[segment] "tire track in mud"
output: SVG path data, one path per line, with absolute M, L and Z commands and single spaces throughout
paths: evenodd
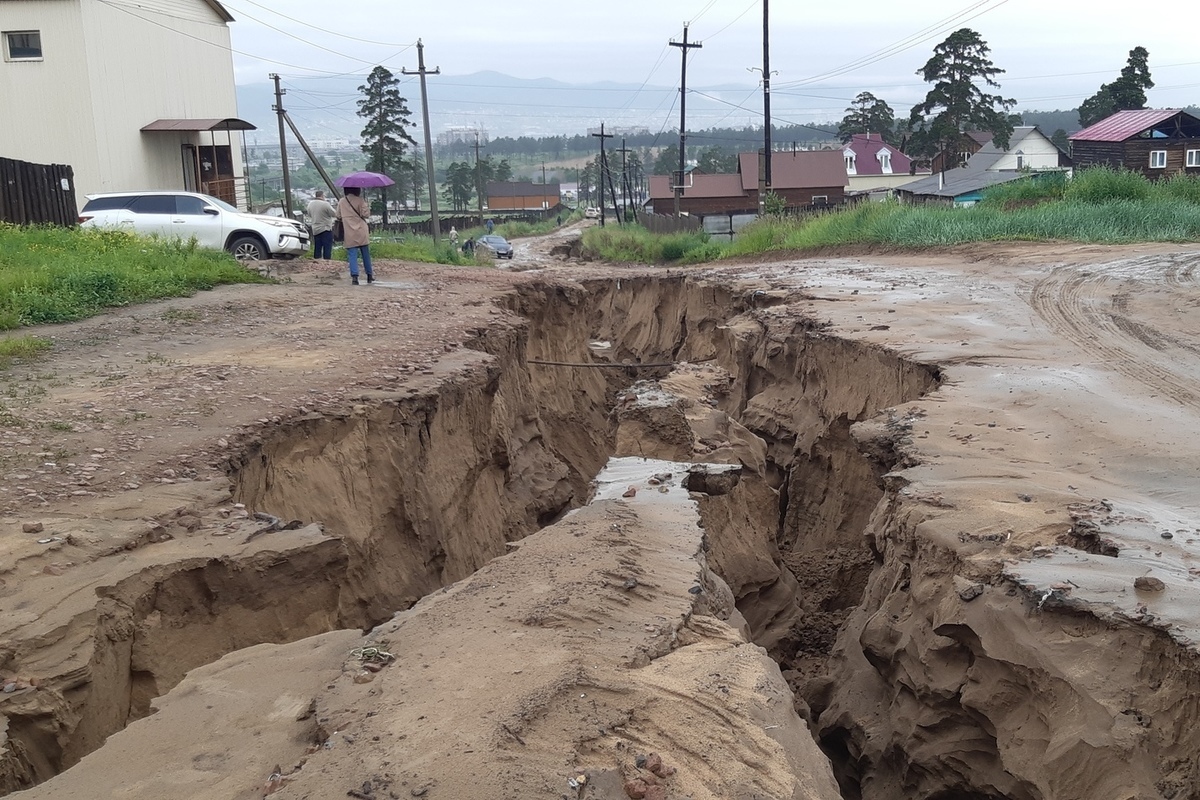
M 1195 283 L 1196 255 L 1181 254 L 1176 256 L 1155 256 L 1090 267 L 1060 266 L 1034 285 L 1029 298 L 1030 306 L 1054 331 L 1123 374 L 1185 405 L 1200 408 L 1200 347 L 1127 316 L 1130 293 L 1142 289 L 1151 288 L 1175 290 L 1191 288 Z

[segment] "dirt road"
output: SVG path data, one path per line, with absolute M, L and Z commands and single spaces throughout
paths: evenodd
M 680 797 L 839 796 L 888 799 L 949 793 L 1024 798 L 1183 797 L 1200 787 L 1200 737 L 1188 726 L 1200 608 L 1200 441 L 1200 291 L 1197 247 L 986 246 L 930 255 L 775 261 L 686 271 L 565 265 L 544 239 L 517 243 L 516 270 L 454 269 L 380 262 L 375 286 L 351 287 L 339 270 L 297 270 L 275 286 L 230 287 L 40 331 L 56 344 L 48 357 L 0 375 L 0 565 L 1 787 L 12 790 L 48 780 L 27 797 L 89 797 L 112 774 L 114 797 L 394 796 Z M 634 455 L 741 465 L 741 489 L 679 487 L 678 539 L 645 506 L 658 483 L 561 518 L 587 501 L 590 481 L 620 446 Z M 712 373 L 622 366 L 682 361 L 711 365 Z M 742 753 L 715 733 L 723 725 L 741 731 Z M 363 646 L 392 653 L 376 674 Z M 677 771 L 646 771 L 651 751 Z

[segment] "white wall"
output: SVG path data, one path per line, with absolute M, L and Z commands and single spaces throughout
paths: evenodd
M 853 192 L 864 191 L 879 188 L 894 188 L 928 176 L 928 174 L 910 175 L 907 171 L 902 173 L 895 173 L 883 175 L 849 175 L 849 190 Z
M 1009 170 L 1018 170 L 1018 158 L 1015 151 L 1022 151 L 1023 155 L 1022 167 L 1028 169 L 1044 169 L 1057 168 L 1059 164 L 1059 150 L 1046 136 L 1035 130 L 1030 133 L 1019 142 L 1010 145 L 1009 152 L 1003 155 L 993 166 L 989 167 L 989 171 Z
M 39 163 L 67 164 L 75 169 L 77 198 L 82 196 L 82 186 L 95 184 L 99 177 L 95 125 L 88 90 L 88 70 L 79 0 L 22 0 L 15 2 L 0 0 L 0 31 L 36 30 L 40 32 L 43 54 L 42 61 L 0 62 L 0 156 Z
M 237 110 L 229 28 L 204 0 L 0 0 L 0 30 L 41 30 L 45 59 L 40 62 L 0 62 L 0 95 L 4 120 L 0 127 L 0 155 L 36 162 L 70 164 L 75 170 L 77 199 L 94 192 L 145 189 L 182 189 L 181 143 L 209 141 L 195 134 L 141 133 L 140 128 L 160 118 L 221 118 L 237 116 Z M 241 171 L 241 139 L 234 136 L 235 170 Z

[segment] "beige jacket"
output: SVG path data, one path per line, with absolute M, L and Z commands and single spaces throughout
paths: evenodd
M 367 221 L 370 211 L 368 202 L 360 196 L 346 195 L 338 202 L 337 217 L 342 220 L 344 231 L 344 246 L 348 248 L 365 246 L 369 244 L 369 229 Z

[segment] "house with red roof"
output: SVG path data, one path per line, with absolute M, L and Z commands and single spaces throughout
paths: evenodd
M 880 134 L 855 134 L 842 148 L 842 152 L 850 193 L 857 194 L 891 189 L 913 180 L 914 175 L 928 174 L 928 167 L 915 171 L 911 159 L 897 148 L 885 142 Z
M 743 190 L 741 177 L 737 174 L 708 174 L 694 168 L 685 177 L 685 186 L 680 201 L 680 211 L 685 214 L 701 216 L 708 214 L 718 214 L 757 211 L 757 203 L 749 198 Z M 649 200 L 653 213 L 664 214 L 674 213 L 674 195 L 670 176 L 652 175 L 649 182 Z
M 1120 111 L 1070 136 L 1071 154 L 1076 167 L 1082 169 L 1093 166 L 1105 166 L 1139 172 L 1151 179 L 1164 179 L 1180 173 L 1200 174 L 1200 119 L 1180 109 L 1143 109 Z

